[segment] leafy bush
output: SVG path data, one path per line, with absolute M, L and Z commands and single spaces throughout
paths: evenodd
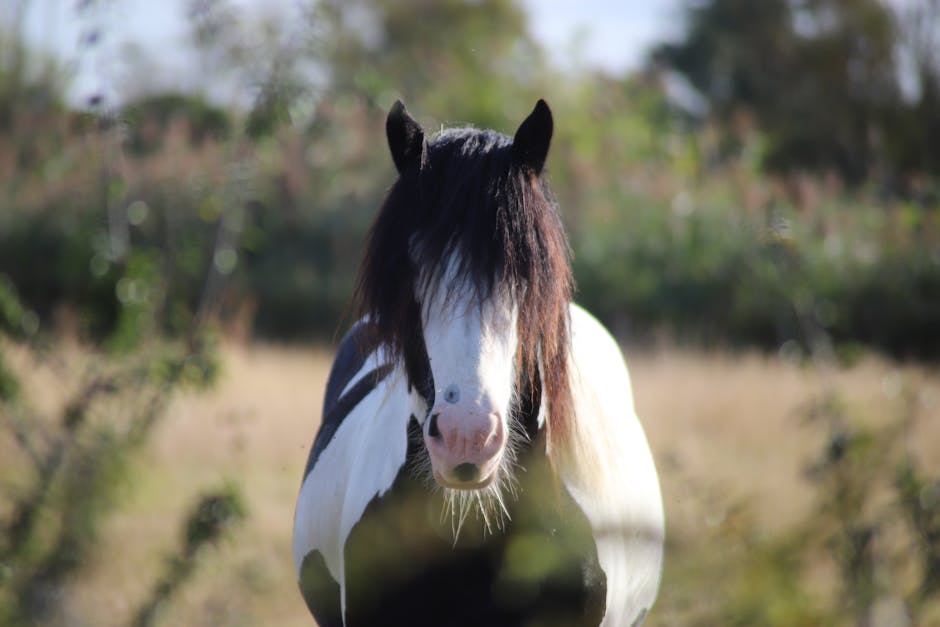
M 597 161 L 603 145 L 586 144 L 575 116 L 572 129 L 559 131 L 551 176 L 571 232 L 579 300 L 624 336 L 642 340 L 663 333 L 692 343 L 750 345 L 773 348 L 798 337 L 807 318 L 821 324 L 840 346 L 872 346 L 895 355 L 934 359 L 940 350 L 940 227 L 936 213 L 900 202 L 817 190 L 820 199 L 805 207 L 751 172 L 746 148 L 733 165 L 708 169 L 708 133 L 676 133 L 662 118 L 661 103 L 634 84 L 617 97 L 637 99 L 637 108 L 618 112 L 630 150 L 615 162 Z M 305 134 L 283 133 L 262 143 L 244 145 L 250 156 L 231 164 L 226 146 L 197 151 L 186 144 L 127 162 L 120 180 L 135 181 L 104 190 L 105 204 L 91 190 L 38 207 L 19 205 L 1 220 L 0 267 L 21 289 L 24 302 L 47 324 L 63 306 L 77 311 L 82 335 L 99 338 L 128 325 L 140 300 L 154 299 L 154 319 L 134 323 L 176 334 L 185 329 L 213 272 L 229 279 L 217 313 L 229 321 L 247 312 L 258 335 L 283 339 L 301 337 L 332 338 L 343 323 L 368 223 L 381 200 L 381 184 L 393 176 L 383 151 L 349 150 L 335 163 L 327 156 L 357 133 L 381 136 L 382 111 L 368 106 L 350 113 L 325 113 Z M 659 179 L 617 182 L 621 168 L 636 169 L 648 161 L 661 164 Z M 658 125 L 665 138 L 640 150 L 633 136 Z M 173 164 L 180 159 L 196 159 L 197 167 L 182 173 Z M 145 276 L 160 272 L 167 278 L 141 291 Z M 134 255 L 121 255 L 120 246 L 129 246 Z
M 163 148 L 163 139 L 174 123 L 180 123 L 187 128 L 189 142 L 195 147 L 208 140 L 225 141 L 230 137 L 232 131 L 229 117 L 226 111 L 211 105 L 201 98 L 186 94 L 169 93 L 145 97 L 122 107 L 121 119 L 128 127 L 127 147 L 131 154 L 138 156 L 153 153 Z
M 192 318 L 212 314 L 272 338 L 333 337 L 342 323 L 368 225 L 394 175 L 384 143 L 384 110 L 399 92 L 430 131 L 444 115 L 512 132 L 537 96 L 549 94 L 557 121 L 548 170 L 573 242 L 578 298 L 620 334 L 639 340 L 665 334 L 693 343 L 776 346 L 798 338 L 807 321 L 821 325 L 841 347 L 870 346 L 896 355 L 932 359 L 940 356 L 940 221 L 929 193 L 916 204 L 882 195 L 883 181 L 849 192 L 821 176 L 769 178 L 760 170 L 772 137 L 730 114 L 716 123 L 696 125 L 672 104 L 657 72 L 621 79 L 584 72 L 566 77 L 564 89 L 526 28 L 525 15 L 514 2 L 449 0 L 416 20 L 417 5 L 359 0 L 355 3 L 324 2 L 313 13 L 317 45 L 309 51 L 279 49 L 259 78 L 258 112 L 223 111 L 192 95 L 166 94 L 139 99 L 114 116 L 84 114 L 80 125 L 63 109 L 12 108 L 17 123 L 0 140 L 0 146 L 21 157 L 0 174 L 6 193 L 0 213 L 0 271 L 16 283 L 27 306 L 44 325 L 72 316 L 82 337 L 101 338 L 120 328 L 182 333 Z M 225 71 L 256 75 L 222 2 L 193 6 L 202 47 L 235 60 Z M 355 10 L 370 17 L 386 45 L 375 48 L 355 30 Z M 322 84 L 302 72 L 311 61 L 328 68 Z M 263 134 L 245 131 L 259 115 L 266 120 Z M 155 302 L 151 320 L 140 317 L 148 300 Z M 211 312 L 201 304 L 207 289 L 215 306 Z M 436 58 L 438 63 L 415 66 L 417 58 Z M 493 55 L 464 54 L 467 49 L 490 50 Z M 140 290 L 154 273 L 165 278 Z M 764 19 L 768 30 L 782 26 Z

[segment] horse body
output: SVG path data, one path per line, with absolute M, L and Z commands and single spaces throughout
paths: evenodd
M 656 596 L 662 564 L 663 513 L 653 460 L 633 407 L 628 374 L 617 344 L 591 315 L 567 301 L 569 291 L 550 292 L 566 280 L 567 259 L 558 255 L 555 217 L 525 214 L 553 207 L 534 204 L 528 194 L 543 198 L 539 175 L 548 145 L 544 102 L 540 104 L 513 139 L 475 131 L 450 138 L 461 152 L 451 153 L 425 138 L 401 107 L 389 115 L 388 139 L 400 176 L 374 228 L 363 274 L 399 271 L 371 263 L 380 251 L 389 264 L 403 264 L 408 271 L 397 278 L 407 293 L 395 294 L 387 276 L 360 285 L 371 305 L 342 341 L 328 381 L 321 426 L 312 449 L 299 496 L 295 521 L 294 561 L 303 596 L 321 627 L 372 625 L 639 625 Z M 496 240 L 474 250 L 473 240 L 436 246 L 427 233 L 440 234 L 440 225 L 427 226 L 428 215 L 408 218 L 395 203 L 395 195 L 412 184 L 407 200 L 437 207 L 459 206 L 459 200 L 418 184 L 421 176 L 464 176 L 453 164 L 454 154 L 485 159 L 464 164 L 519 190 L 516 205 L 479 209 L 497 225 Z M 387 214 L 398 216 L 405 243 L 380 239 L 388 234 Z M 447 238 L 492 226 L 484 222 L 458 224 Z M 507 187 L 484 190 L 476 205 L 485 205 Z M 518 205 L 522 220 L 505 226 L 506 210 Z M 556 262 L 555 275 L 535 275 Z M 458 213 L 456 221 L 483 219 Z M 383 324 L 401 335 L 381 334 Z M 382 299 L 401 299 L 389 307 Z

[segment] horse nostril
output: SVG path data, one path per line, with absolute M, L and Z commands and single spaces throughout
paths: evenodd
M 454 468 L 453 473 L 456 478 L 461 481 L 469 481 L 475 479 L 478 473 L 478 467 L 472 463 L 461 463 Z
M 428 429 L 428 435 L 433 438 L 441 438 L 441 433 L 438 426 L 438 422 L 439 414 L 435 413 L 430 416 L 430 421 Z

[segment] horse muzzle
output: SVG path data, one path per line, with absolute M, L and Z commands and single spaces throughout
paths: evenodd
M 486 488 L 497 476 L 506 442 L 505 428 L 500 413 L 495 411 L 486 411 L 480 408 L 463 409 L 452 406 L 433 408 L 426 422 L 424 433 L 424 438 L 431 462 L 432 472 L 437 483 L 446 488 L 470 490 Z

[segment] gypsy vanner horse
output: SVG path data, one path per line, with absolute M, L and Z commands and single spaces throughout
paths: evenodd
M 639 626 L 655 599 L 661 574 L 664 532 L 661 494 L 651 453 L 634 409 L 628 373 L 616 342 L 592 316 L 573 303 L 569 251 L 554 199 L 542 174 L 553 130 L 551 109 L 541 99 L 512 138 L 490 130 L 448 129 L 429 139 L 398 101 L 387 114 L 386 135 L 398 174 L 371 229 L 357 287 L 358 321 L 342 340 L 327 384 L 321 425 L 310 453 L 296 509 L 293 553 L 302 596 L 320 626 Z

